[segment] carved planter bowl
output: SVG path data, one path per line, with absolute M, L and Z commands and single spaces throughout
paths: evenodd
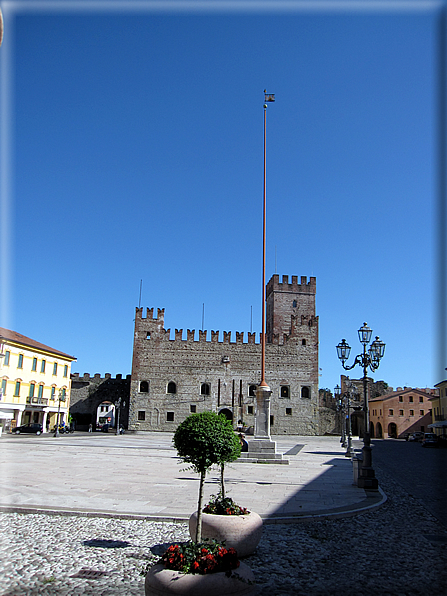
M 219 515 L 202 513 L 202 540 L 209 539 L 214 539 L 220 542 L 225 542 L 225 546 L 228 548 L 232 547 L 236 549 L 238 557 L 246 557 L 254 552 L 261 538 L 263 522 L 260 516 L 254 512 L 243 515 Z M 197 524 L 197 511 L 191 515 L 189 522 L 189 530 L 192 540 L 195 540 L 195 536 Z
M 250 568 L 242 562 L 232 573 L 238 575 L 241 579 L 234 577 L 227 577 L 224 572 L 213 573 L 204 575 L 194 574 L 184 574 L 178 571 L 166 569 L 163 564 L 158 564 L 152 567 L 146 575 L 145 584 L 145 596 L 152 596 L 254 596 L 256 592 L 256 586 L 249 582 L 254 582 L 254 576 Z

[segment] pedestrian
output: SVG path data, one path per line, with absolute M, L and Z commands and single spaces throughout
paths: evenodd
M 90 423 L 89 426 L 88 432 L 91 433 L 92 431 L 92 423 Z

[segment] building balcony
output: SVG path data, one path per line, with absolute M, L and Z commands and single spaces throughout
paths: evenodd
M 26 403 L 33 406 L 47 406 L 48 404 L 48 399 L 46 398 L 32 397 L 27 397 L 26 399 Z

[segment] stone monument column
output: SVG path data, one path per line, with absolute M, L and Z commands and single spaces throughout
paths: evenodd
M 254 439 L 271 439 L 270 434 L 270 397 L 272 392 L 267 385 L 259 385 L 256 390 L 256 406 Z

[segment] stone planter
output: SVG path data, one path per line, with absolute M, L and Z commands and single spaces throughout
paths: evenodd
M 214 539 L 219 542 L 225 542 L 225 546 L 228 548 L 232 547 L 236 549 L 238 557 L 243 557 L 253 554 L 261 538 L 263 521 L 260 516 L 255 512 L 251 512 L 245 515 L 219 515 L 202 513 L 202 540 L 208 539 Z M 192 540 L 195 540 L 196 529 L 197 525 L 197 511 L 191 515 L 189 522 L 189 530 Z
M 231 572 L 240 576 L 244 582 L 234 577 L 227 577 L 224 572 L 214 573 L 204 575 L 194 574 L 184 574 L 180 572 L 167 569 L 161 564 L 154 565 L 146 575 L 145 584 L 145 596 L 152 596 L 233 596 L 254 596 L 256 592 L 256 586 L 246 582 L 254 582 L 254 576 L 250 568 L 242 562 L 239 568 Z

